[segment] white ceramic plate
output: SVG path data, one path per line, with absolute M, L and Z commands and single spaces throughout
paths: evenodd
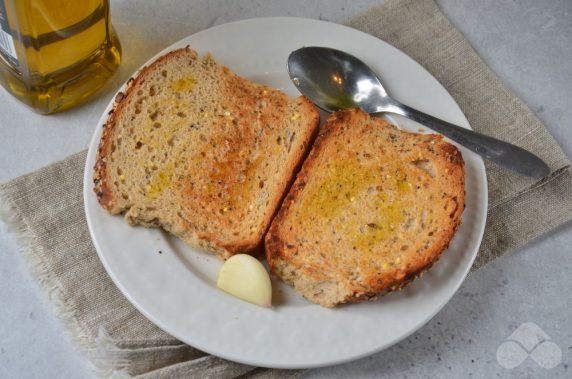
M 464 279 L 476 255 L 484 231 L 487 203 L 486 177 L 482 160 L 471 152 L 461 148 L 466 165 L 466 206 L 462 223 L 449 248 L 429 272 L 404 290 L 381 298 L 376 301 L 343 306 L 335 309 L 325 309 L 307 302 L 287 286 L 274 280 L 274 309 L 266 309 L 236 299 L 216 289 L 215 284 L 216 274 L 221 264 L 215 257 L 187 246 L 177 239 L 159 230 L 128 226 L 120 216 L 111 216 L 99 207 L 92 189 L 92 171 L 103 124 L 110 109 L 110 103 L 98 124 L 89 149 L 84 178 L 84 192 L 87 221 L 96 249 L 108 273 L 125 296 L 149 319 L 171 335 L 203 351 L 241 363 L 278 368 L 303 368 L 330 365 L 363 357 L 395 344 L 425 324 L 449 301 Z M 187 37 L 162 52 L 189 45 L 201 53 L 211 52 L 217 60 L 244 77 L 282 89 L 292 96 L 299 95 L 287 75 L 286 62 L 289 52 L 303 46 L 329 46 L 349 52 L 369 64 L 382 78 L 390 94 L 407 104 L 446 120 L 468 128 L 469 124 L 456 103 L 443 87 L 422 67 L 397 49 L 367 34 L 342 26 L 320 21 L 292 18 L 260 18 L 221 25 Z M 401 128 L 418 131 L 421 125 L 399 118 L 392 118 Z

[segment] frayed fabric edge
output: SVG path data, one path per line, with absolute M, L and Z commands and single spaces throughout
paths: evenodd
M 9 197 L 4 194 L 5 186 L 0 186 L 0 218 L 6 225 L 20 247 L 20 251 L 28 264 L 33 275 L 46 293 L 50 302 L 55 309 L 57 318 L 63 323 L 65 333 L 70 339 L 87 357 L 92 369 L 97 376 L 111 378 L 131 378 L 128 372 L 129 364 L 119 348 L 103 328 L 100 328 L 97 338 L 91 338 L 84 333 L 75 315 L 74 308 L 67 300 L 57 280 L 53 277 L 42 258 L 44 252 L 38 243 L 35 235 L 31 232 L 25 219 L 17 212 L 17 208 Z

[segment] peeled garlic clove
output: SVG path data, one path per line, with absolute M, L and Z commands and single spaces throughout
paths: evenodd
M 265 268 L 259 260 L 247 254 L 237 254 L 228 259 L 223 265 L 218 273 L 217 282 L 217 287 L 222 290 L 240 299 L 265 307 L 271 307 L 272 288 L 269 275 Z

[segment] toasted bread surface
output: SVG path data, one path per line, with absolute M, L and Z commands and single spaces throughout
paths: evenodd
M 194 246 L 205 248 L 225 258 L 237 253 L 252 253 L 261 247 L 264 234 L 317 130 L 320 116 L 314 106 L 305 98 L 290 99 L 281 91 L 243 79 L 218 63 L 208 54 L 202 57 L 189 47 L 168 53 L 140 71 L 138 75 L 129 81 L 125 93 L 120 93 L 105 125 L 98 152 L 94 176 L 94 188 L 101 206 L 113 214 L 124 214 L 128 223 L 161 227 Z
M 380 118 L 371 117 L 362 111 L 355 109 L 333 113 L 324 126 L 269 230 L 265 240 L 267 258 L 273 273 L 292 285 L 305 297 L 312 302 L 328 307 L 347 302 L 367 299 L 382 293 L 401 288 L 434 263 L 449 244 L 460 222 L 464 206 L 464 162 L 458 149 L 435 134 L 418 134 L 401 131 Z

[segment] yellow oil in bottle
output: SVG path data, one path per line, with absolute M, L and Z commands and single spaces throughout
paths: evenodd
M 121 49 L 117 37 L 110 24 L 108 0 L 0 0 L 0 83 L 7 91 L 40 113 L 46 114 L 62 111 L 81 103 L 95 94 L 106 84 L 118 67 L 121 57 Z

